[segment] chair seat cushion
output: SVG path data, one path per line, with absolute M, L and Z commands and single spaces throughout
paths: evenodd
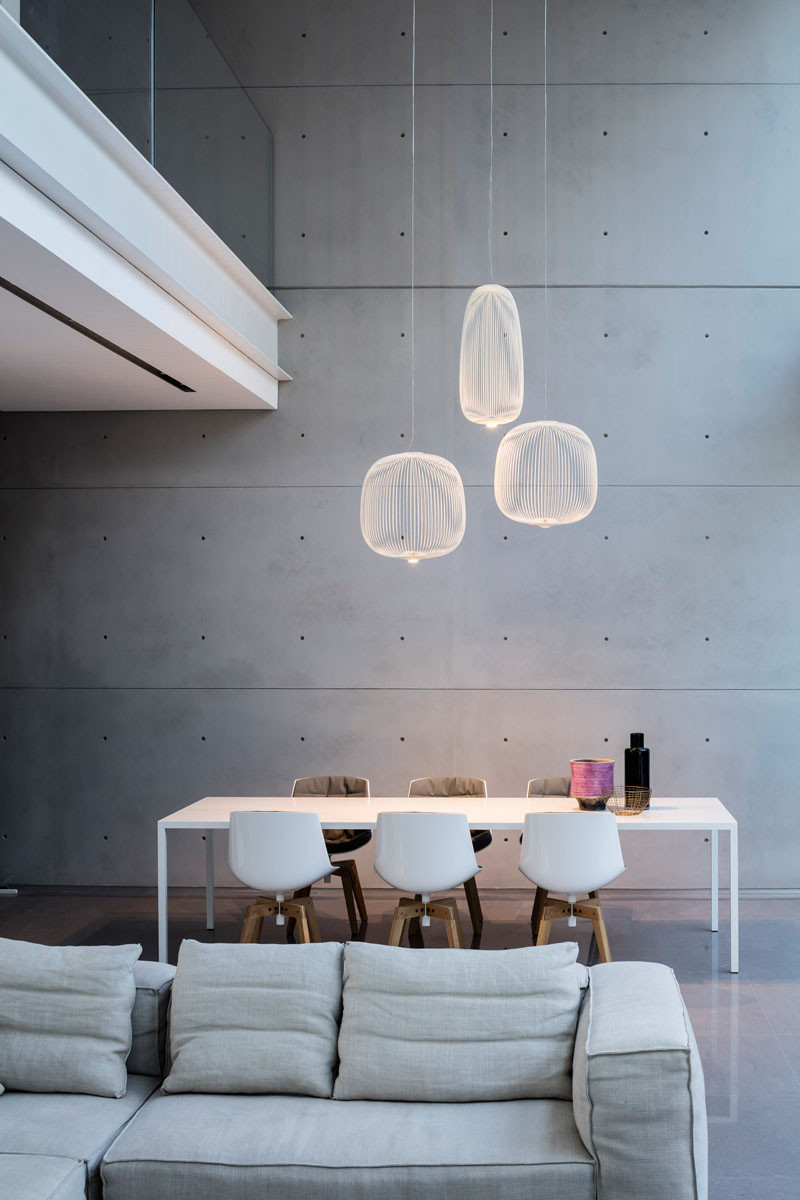
M 106 1200 L 147 1200 L 166 1194 L 173 1200 L 215 1200 L 228 1195 L 239 1200 L 262 1200 L 266 1195 L 295 1200 L 324 1195 L 325 1200 L 404 1200 L 434 1196 L 438 1200 L 484 1200 L 489 1196 L 502 1196 L 504 1200 L 595 1200 L 594 1165 L 577 1133 L 569 1101 L 520 1101 L 458 1105 L 414 1103 L 342 1102 L 303 1097 L 155 1096 L 109 1151 L 102 1167 Z
M 329 855 L 349 855 L 367 844 L 372 839 L 372 830 L 366 829 L 362 830 L 324 830 L 325 844 Z M 338 837 L 331 835 L 344 835 Z
M 85 1200 L 85 1163 L 65 1157 L 18 1153 L 2 1153 L 0 1157 L 0 1196 L 7 1200 Z
M 80 1160 L 82 1165 L 80 1195 L 84 1196 L 84 1178 L 89 1175 L 89 1197 L 100 1196 L 99 1162 L 108 1145 L 158 1086 L 158 1080 L 149 1076 L 129 1075 L 126 1095 L 118 1099 L 77 1094 L 32 1093 L 7 1091 L 0 1099 L 0 1156 L 57 1156 L 61 1162 L 71 1159 Z M 0 1184 L 0 1197 L 16 1197 L 14 1190 L 4 1190 Z

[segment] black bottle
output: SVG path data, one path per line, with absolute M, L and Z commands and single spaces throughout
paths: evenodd
M 625 749 L 625 787 L 650 788 L 650 750 L 644 746 L 644 733 L 630 733 L 630 748 Z

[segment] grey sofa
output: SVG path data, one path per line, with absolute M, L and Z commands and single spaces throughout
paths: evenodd
M 0 1196 L 20 1200 L 174 1200 L 392 1200 L 488 1200 L 703 1200 L 707 1197 L 706 1119 L 702 1072 L 693 1033 L 672 971 L 655 963 L 617 963 L 579 969 L 583 991 L 572 1056 L 572 1098 L 461 1103 L 321 1099 L 299 1095 L 162 1094 L 157 1084 L 165 1069 L 165 1045 L 170 968 L 144 962 L 137 966 L 137 993 L 127 1095 L 122 1100 L 14 1093 L 0 1097 Z
M 166 1069 L 166 1030 L 169 995 L 175 968 L 158 963 L 140 962 L 135 965 L 136 996 L 132 1017 L 132 1049 L 127 1061 L 128 1077 L 126 1096 L 117 1099 L 98 1096 L 6 1091 L 0 1098 L 0 1199 L 5 1200 L 101 1200 L 100 1162 L 110 1145 L 158 1088 Z

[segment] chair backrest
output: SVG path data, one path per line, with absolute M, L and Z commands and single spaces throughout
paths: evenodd
M 565 777 L 559 777 L 542 777 L 529 780 L 527 792 L 527 797 L 538 796 L 570 796 L 571 780 L 569 776 Z
M 411 780 L 409 787 L 408 796 L 487 796 L 487 785 L 484 779 L 470 777 L 423 777 Z
M 292 796 L 336 796 L 349 795 L 370 797 L 370 791 L 368 779 L 357 777 L 335 776 L 320 776 L 295 779 L 292 789 Z
M 450 889 L 463 883 L 477 873 L 478 869 L 466 815 L 446 813 L 386 813 L 378 813 L 375 840 L 374 867 L 381 878 L 397 889 L 425 895 Z
M 331 867 L 318 814 L 280 811 L 253 811 L 230 813 L 229 860 L 231 871 L 246 885 L 257 890 L 274 893 L 288 893 L 307 886 L 330 873 Z
M 520 866 L 522 873 L 533 882 L 549 891 L 571 895 L 585 893 L 607 886 L 625 870 L 616 819 L 611 812 L 539 813 L 527 814 L 525 818 Z

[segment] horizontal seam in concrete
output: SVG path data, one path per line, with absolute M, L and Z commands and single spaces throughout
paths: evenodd
M 296 484 L 145 484 L 47 485 L 0 486 L 0 494 L 18 492 L 120 491 L 225 490 L 342 490 L 360 490 L 363 483 L 339 484 L 308 482 Z M 800 483 L 771 484 L 715 483 L 601 483 L 598 488 L 643 489 L 684 489 L 695 488 L 715 490 L 752 489 L 793 490 L 800 488 Z M 493 482 L 483 483 L 464 483 L 465 490 L 480 489 L 493 489 Z
M 410 77 L 408 81 L 392 82 L 376 82 L 247 84 L 158 86 L 157 92 L 243 92 L 325 90 L 397 89 L 408 90 L 411 82 Z M 547 88 L 640 87 L 654 88 L 667 87 L 800 87 L 800 81 L 728 80 L 713 81 L 701 80 L 666 81 L 551 81 L 548 77 Z M 416 81 L 416 89 L 485 89 L 489 87 L 489 79 L 479 82 L 441 82 L 427 83 Z M 88 97 L 110 95 L 150 95 L 150 87 L 143 86 L 122 88 L 93 88 L 85 93 Z M 494 80 L 494 89 L 507 88 L 544 89 L 544 81 L 515 82 Z
M 763 290 L 800 290 L 800 284 L 733 284 L 705 283 L 701 284 L 631 283 L 548 283 L 547 291 L 564 290 L 722 290 L 740 291 Z M 296 285 L 275 283 L 272 288 L 273 292 L 284 291 L 372 291 L 383 290 L 409 293 L 409 284 L 306 284 Z M 471 292 L 479 284 L 420 284 L 415 282 L 415 291 L 442 291 L 449 290 Z M 517 291 L 526 290 L 545 290 L 544 283 L 518 283 L 508 282 L 503 286 Z
M 437 693 L 448 695 L 455 693 L 572 693 L 698 693 L 783 693 L 792 694 L 800 692 L 800 687 L 627 687 L 623 686 L 589 687 L 524 687 L 502 686 L 480 688 L 448 686 L 432 687 L 416 686 L 395 686 L 373 687 L 356 685 L 350 686 L 302 686 L 280 685 L 270 686 L 202 685 L 194 686 L 172 685 L 149 685 L 139 686 L 117 685 L 16 685 L 0 685 L 0 692 L 40 691 L 45 692 L 79 691 L 102 692 L 255 692 L 370 692 Z

